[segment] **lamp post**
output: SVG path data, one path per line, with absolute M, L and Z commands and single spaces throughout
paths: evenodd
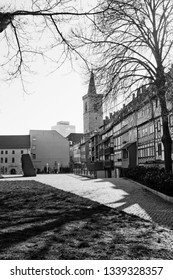
M 49 173 L 49 165 L 50 164 L 46 163 L 46 172 Z

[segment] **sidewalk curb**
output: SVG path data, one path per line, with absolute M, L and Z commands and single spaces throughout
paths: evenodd
M 173 197 L 166 195 L 150 188 L 144 185 L 133 180 L 127 178 L 128 180 L 134 183 L 135 183 L 145 189 L 151 192 L 160 197 L 166 201 L 172 203 L 173 205 Z

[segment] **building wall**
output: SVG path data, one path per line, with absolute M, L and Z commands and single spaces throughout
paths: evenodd
M 46 166 L 48 166 L 51 172 L 55 167 L 57 165 L 63 167 L 68 167 L 69 165 L 69 141 L 56 131 L 52 130 L 32 130 L 30 131 L 31 143 L 31 148 L 32 158 L 34 166 L 36 169 L 40 169 L 40 171 L 43 171 Z
M 1 149 L 0 152 L 0 158 L 1 174 L 22 174 L 21 158 L 22 154 L 30 154 L 30 149 L 22 148 L 24 149 Z

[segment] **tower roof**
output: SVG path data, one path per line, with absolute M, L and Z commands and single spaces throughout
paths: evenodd
M 92 70 L 91 72 L 89 84 L 88 91 L 88 95 L 93 95 L 94 94 L 95 95 L 96 94 L 96 90 L 95 83 L 94 74 Z

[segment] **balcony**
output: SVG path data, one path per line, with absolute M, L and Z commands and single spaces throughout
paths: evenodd
M 105 155 L 112 154 L 114 153 L 114 148 L 113 147 L 109 147 L 105 149 Z
M 104 167 L 107 168 L 113 168 L 114 166 L 114 161 L 112 160 L 105 160 L 104 163 Z

